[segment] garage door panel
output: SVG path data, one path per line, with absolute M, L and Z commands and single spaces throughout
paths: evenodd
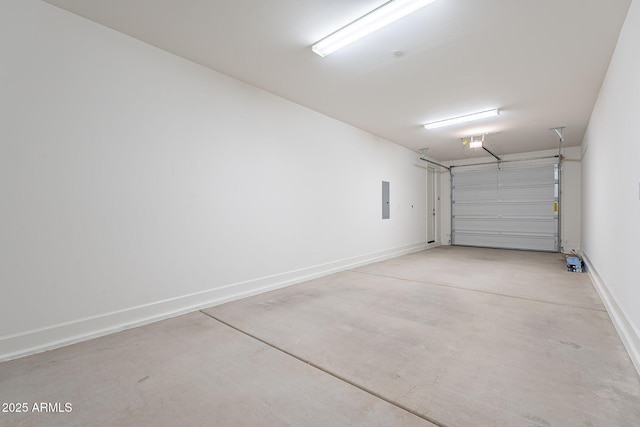
M 457 185 L 461 186 L 488 185 L 492 185 L 495 189 L 495 187 L 498 182 L 498 177 L 497 170 L 487 170 L 483 171 L 473 171 L 476 173 L 470 174 L 465 173 L 461 174 L 457 177 Z
M 554 251 L 558 251 L 558 171 L 556 163 L 531 167 L 515 166 L 500 169 L 455 171 L 452 177 L 452 243 L 458 245 L 466 245 Z
M 476 203 L 454 203 L 453 210 L 454 216 L 472 216 L 476 217 L 489 216 L 538 216 L 543 217 L 554 216 L 554 201 L 542 202 L 538 202 L 502 203 L 498 202 Z
M 545 185 L 527 185 L 520 187 L 507 187 L 500 188 L 498 194 L 499 199 L 506 200 L 547 200 L 554 199 L 555 195 L 553 187 L 553 183 L 548 183 Z
M 456 237 L 456 245 L 497 248 L 510 249 L 522 249 L 544 251 L 557 251 L 554 236 L 511 235 L 491 234 L 483 234 L 467 233 L 461 232 Z
M 463 218 L 455 217 L 455 228 L 457 232 L 463 232 L 466 230 L 473 230 L 483 232 L 523 233 L 540 233 L 548 235 L 552 235 L 556 233 L 556 221 L 552 219 L 538 219 L 504 218 Z
M 472 201 L 496 201 L 500 198 L 498 192 L 495 187 L 489 188 L 484 187 L 464 188 L 456 190 L 456 200 L 461 202 Z
M 547 168 L 548 164 L 543 166 L 530 167 L 522 168 L 524 167 L 503 168 L 499 170 L 499 175 L 502 181 L 511 183 L 522 182 L 530 182 L 535 180 L 551 182 L 555 180 L 554 174 Z
M 552 184 L 542 185 L 516 187 L 488 188 L 484 187 L 462 188 L 457 188 L 455 192 L 456 203 L 471 201 L 481 201 L 485 202 L 496 201 L 516 201 L 539 200 L 545 200 L 552 201 L 556 198 Z

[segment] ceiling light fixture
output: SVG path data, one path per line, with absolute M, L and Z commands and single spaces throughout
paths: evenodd
M 425 129 L 433 129 L 441 127 L 464 123 L 480 119 L 493 117 L 500 115 L 499 109 L 490 110 L 481 112 L 458 117 L 448 119 L 439 121 L 431 122 L 424 125 Z
M 474 139 L 473 136 L 469 142 L 469 147 L 473 149 L 478 148 L 482 148 L 483 146 L 484 135 L 483 134 L 482 139 Z
M 380 29 L 432 3 L 437 0 L 392 0 L 375 9 L 317 42 L 312 45 L 312 50 L 317 54 L 324 57 Z

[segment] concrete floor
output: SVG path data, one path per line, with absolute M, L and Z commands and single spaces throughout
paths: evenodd
M 454 247 L 442 247 L 385 261 L 64 348 L 0 364 L 0 402 L 70 402 L 72 413 L 0 414 L 0 425 L 103 425 L 338 426 L 346 425 L 415 426 L 640 426 L 640 380 L 586 274 L 565 272 L 563 256 L 555 254 Z

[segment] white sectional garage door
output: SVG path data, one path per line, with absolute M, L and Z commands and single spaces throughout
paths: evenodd
M 533 166 L 496 166 L 492 169 L 476 170 L 459 167 L 452 170 L 452 244 L 457 245 L 547 251 L 559 251 L 558 204 L 558 164 L 546 164 Z

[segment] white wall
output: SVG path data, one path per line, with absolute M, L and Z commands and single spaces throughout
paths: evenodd
M 582 246 L 595 283 L 640 373 L 640 275 L 638 268 L 640 256 L 640 146 L 638 139 L 638 123 L 640 116 L 640 6 L 639 0 L 634 0 L 631 5 L 614 54 L 596 104 L 583 142 L 582 205 L 583 215 Z
M 570 147 L 561 149 L 564 159 L 561 170 L 561 211 L 560 222 L 561 246 L 565 253 L 575 249 L 577 252 L 581 246 L 581 210 L 581 164 L 580 160 L 581 152 L 580 147 Z M 451 197 L 450 176 L 448 172 L 444 170 L 441 181 L 442 207 L 441 225 L 443 236 L 442 240 L 443 244 L 451 244 Z M 558 149 L 501 156 L 503 160 L 519 160 L 558 155 Z M 446 165 L 454 165 L 459 166 L 484 162 L 495 164 L 495 159 L 491 157 L 486 157 L 447 162 Z M 528 163 L 523 161 L 523 165 Z
M 0 109 L 0 191 L 2 207 L 0 262 L 0 360 L 13 357 L 291 283 L 357 264 L 422 248 L 425 243 L 425 169 L 413 152 L 56 8 L 39 0 L 3 0 L 0 4 Z M 391 181 L 391 220 L 381 220 L 381 180 Z

